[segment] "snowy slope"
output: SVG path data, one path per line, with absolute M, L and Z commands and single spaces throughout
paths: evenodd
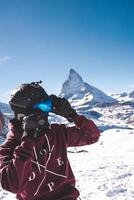
M 92 145 L 87 147 L 88 152 L 80 153 L 76 157 L 76 154 L 70 154 L 69 156 L 72 162 L 72 166 L 75 174 L 77 178 L 77 184 L 81 191 L 81 199 L 84 200 L 125 200 L 132 200 L 134 197 L 134 158 L 133 160 L 134 154 L 134 147 L 133 143 L 134 131 L 116 129 L 112 130 L 105 131 L 100 139 L 99 143 Z
M 134 135 L 134 130 L 130 130 L 126 129 L 123 130 L 119 129 L 113 129 L 104 131 L 98 143 L 84 147 L 80 147 L 76 149 L 68 149 L 68 155 L 71 162 L 72 168 L 75 174 L 76 178 L 77 188 L 79 188 L 81 195 L 81 200 L 133 200 L 134 198 L 134 149 L 133 141 Z M 16 196 L 1 189 L 0 190 L 0 200 L 14 200 Z M 70 153 L 74 151 L 76 153 Z

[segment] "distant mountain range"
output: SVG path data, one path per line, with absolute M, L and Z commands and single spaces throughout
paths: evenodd
M 112 97 L 116 99 L 117 99 L 118 102 L 123 103 L 129 103 L 134 104 L 134 91 L 133 91 L 129 93 L 127 93 L 123 92 L 125 93 L 115 94 L 111 94 Z
M 59 96 L 67 98 L 71 104 L 73 108 L 75 108 L 79 114 L 82 114 L 89 118 L 93 119 L 98 126 L 101 130 L 105 130 L 111 128 L 117 127 L 122 128 L 134 128 L 134 90 L 130 93 L 113 94 L 110 96 L 104 93 L 104 92 L 97 88 L 83 81 L 82 77 L 73 69 L 70 69 L 70 71 L 66 81 L 63 83 L 61 91 L 59 95 Z M 63 122 L 67 123 L 66 120 L 59 116 L 55 116 L 54 114 L 50 114 L 50 118 L 49 116 L 51 122 Z M 0 103 L 0 110 L 4 113 L 10 113 L 11 115 L 11 110 L 8 104 L 2 103 Z
M 0 111 L 4 113 L 11 113 L 12 112 L 10 106 L 6 103 L 0 102 Z

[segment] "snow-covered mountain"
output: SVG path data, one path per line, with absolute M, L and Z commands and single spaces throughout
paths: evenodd
M 0 103 L 0 109 L 2 113 L 11 113 L 12 112 L 10 107 L 9 104 L 1 102 Z
M 60 96 L 67 98 L 71 104 L 77 111 L 78 113 L 83 114 L 88 118 L 94 119 L 99 128 L 103 131 L 112 128 L 134 128 L 134 92 L 132 92 L 128 94 L 124 92 L 125 93 L 119 94 L 113 94 L 109 96 L 97 88 L 88 84 L 84 82 L 82 78 L 77 72 L 72 69 L 71 68 L 68 78 L 63 84 L 61 91 Z
M 11 110 L 10 106 L 8 104 L 1 102 L 0 103 L 0 113 L 1 111 L 4 118 L 4 123 L 2 128 L 2 132 L 1 133 L 3 136 L 7 134 L 8 128 L 8 123 L 10 118 L 13 117 L 13 112 Z
M 125 92 L 117 94 L 111 94 L 111 98 L 112 97 L 118 100 L 118 102 L 127 104 L 131 103 L 129 104 L 134 104 L 134 91 L 133 91 L 129 93 L 127 93 Z
M 75 70 L 71 69 L 70 68 L 70 72 L 68 78 L 63 84 L 61 91 L 60 96 L 64 97 L 68 99 L 78 100 L 83 99 L 83 101 L 88 102 L 89 105 L 102 104 L 107 104 L 116 103 L 117 101 L 117 100 L 109 96 L 97 88 L 88 84 L 89 83 L 84 82 L 82 78 Z

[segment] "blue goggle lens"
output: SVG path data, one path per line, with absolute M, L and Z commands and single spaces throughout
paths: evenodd
M 41 102 L 36 103 L 33 107 L 34 109 L 38 109 L 44 112 L 51 112 L 52 110 L 52 103 L 50 99 L 46 99 L 48 100 L 45 100 Z

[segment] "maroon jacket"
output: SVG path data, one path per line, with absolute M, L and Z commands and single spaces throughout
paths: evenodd
M 76 126 L 71 127 L 67 127 L 64 125 L 52 124 L 48 133 L 41 136 L 37 139 L 35 141 L 26 137 L 21 140 L 21 134 L 17 132 L 10 130 L 4 143 L 0 147 L 0 178 L 2 187 L 6 190 L 16 194 L 19 200 L 76 200 L 79 195 L 78 191 L 75 187 L 75 178 L 71 169 L 67 156 L 67 147 L 73 147 L 86 145 L 94 143 L 98 141 L 100 133 L 93 121 L 87 119 L 83 116 L 76 115 L 74 121 Z

